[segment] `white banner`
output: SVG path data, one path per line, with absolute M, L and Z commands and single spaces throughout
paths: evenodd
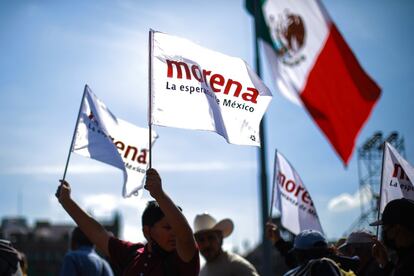
M 149 151 L 148 138 L 149 136 L 148 129 L 138 127 L 114 116 L 102 101 L 95 96 L 88 86 L 85 86 L 85 94 L 82 106 L 72 151 L 80 155 L 94 159 L 121 169 L 124 174 L 124 184 L 122 193 L 123 197 L 128 197 L 132 195 L 138 195 L 138 191 L 144 186 L 143 182 L 148 165 Z M 155 143 L 156 135 L 153 131 L 152 136 L 152 143 Z
M 392 145 L 385 141 L 382 174 L 382 184 L 380 209 L 381 213 L 382 213 L 387 203 L 395 199 L 406 198 L 414 200 L 414 169 L 405 159 L 401 157 L 397 151 Z
M 304 185 L 299 175 L 283 155 L 276 151 L 274 174 L 274 197 L 275 207 L 281 212 L 281 222 L 283 226 L 295 235 L 299 234 L 302 230 L 311 229 L 323 232 L 315 207 L 308 191 Z
M 152 32 L 152 43 L 153 47 L 151 59 L 152 65 L 151 79 L 152 95 L 151 101 L 152 105 L 151 123 L 156 125 L 189 129 L 213 131 L 224 137 L 229 144 L 248 145 L 260 146 L 259 129 L 260 122 L 272 98 L 272 94 L 255 73 L 242 59 L 228 56 L 202 47 L 188 40 L 158 32 Z

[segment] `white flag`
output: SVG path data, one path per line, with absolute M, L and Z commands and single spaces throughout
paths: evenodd
M 231 144 L 260 146 L 259 129 L 260 122 L 272 98 L 272 94 L 259 78 L 242 59 L 228 56 L 202 47 L 188 40 L 158 32 L 152 32 L 152 54 L 151 58 L 152 70 L 150 78 L 152 90 L 151 123 L 156 125 L 189 129 L 214 131 L 225 138 Z
M 274 174 L 274 195 L 275 207 L 281 212 L 281 222 L 283 226 L 295 235 L 299 234 L 302 230 L 311 229 L 323 232 L 315 207 L 308 191 L 304 185 L 299 175 L 283 155 L 276 151 Z
M 88 86 L 85 86 L 85 92 L 80 114 L 72 151 L 83 156 L 91 158 L 113 166 L 122 170 L 124 174 L 124 184 L 122 193 L 123 197 L 128 197 L 132 195 L 137 195 L 139 190 L 143 187 L 143 182 L 148 165 L 148 140 L 149 134 L 147 128 L 140 128 L 123 120 L 116 118 L 110 111 L 102 101 L 95 96 Z M 152 138 L 152 144 L 157 137 L 153 131 Z
M 387 204 L 387 203 L 395 199 L 404 198 L 414 200 L 414 169 L 405 159 L 401 157 L 397 151 L 392 145 L 385 141 L 384 149 L 383 166 L 382 170 L 381 199 L 380 208 L 381 214 Z

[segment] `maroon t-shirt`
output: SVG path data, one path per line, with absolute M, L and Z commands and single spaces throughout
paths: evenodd
M 166 263 L 166 258 L 156 254 L 151 254 L 148 250 L 147 246 L 141 243 L 133 243 L 117 239 L 118 238 L 110 237 L 108 245 L 111 263 L 118 267 L 122 272 L 124 276 L 148 276 L 164 276 L 164 270 L 166 266 L 168 269 L 175 270 L 181 276 L 198 276 L 200 267 L 198 249 L 192 259 L 192 260 L 187 263 L 181 260 L 176 251 L 170 254 L 174 255 L 169 256 L 168 265 Z

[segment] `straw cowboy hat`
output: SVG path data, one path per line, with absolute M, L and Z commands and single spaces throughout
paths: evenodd
M 204 214 L 197 215 L 194 220 L 194 233 L 196 234 L 204 231 L 217 230 L 222 232 L 223 238 L 227 237 L 232 233 L 234 226 L 233 227 L 233 222 L 229 219 L 224 219 L 218 222 L 217 221 L 217 220 L 210 215 L 206 213 L 202 213 Z

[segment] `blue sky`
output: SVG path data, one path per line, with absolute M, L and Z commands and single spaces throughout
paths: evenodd
M 88 84 L 94 92 L 118 117 L 142 127 L 147 125 L 148 63 L 148 32 L 149 28 L 184 37 L 213 50 L 242 58 L 253 66 L 253 45 L 252 20 L 245 10 L 243 1 L 70 1 L 0 1 L 0 125 L 0 182 L 2 186 L 0 197 L 0 216 L 24 215 L 30 220 L 47 219 L 57 222 L 70 221 L 69 217 L 59 205 L 53 195 L 63 171 L 84 84 Z M 231 145 L 215 133 L 156 127 L 160 137 L 153 149 L 153 165 L 162 175 L 165 189 L 182 208 L 191 224 L 196 213 L 207 211 L 219 219 L 231 217 L 235 224 L 235 232 L 225 241 L 228 247 L 240 247 L 247 239 L 252 246 L 259 241 L 259 213 L 257 157 L 257 148 Z M 376 131 L 383 131 L 386 135 L 397 130 L 405 139 L 406 155 L 411 164 L 414 159 L 413 92 L 414 88 L 412 43 L 414 1 L 322 1 L 364 68 L 382 88 L 382 95 L 370 118 L 358 137 L 357 146 L 361 144 Z M 275 89 L 264 62 L 264 80 L 272 90 L 274 97 L 266 115 L 269 175 L 271 181 L 274 149 L 278 148 L 293 164 L 313 197 L 326 234 L 332 238 L 340 236 L 359 215 L 358 201 L 353 198 L 359 187 L 355 152 L 346 170 L 328 142 L 304 110 L 281 97 Z M 120 210 L 124 220 L 124 237 L 133 241 L 142 240 L 140 220 L 141 212 L 149 196 L 146 192 L 142 200 L 121 198 L 122 178 L 121 171 L 73 154 L 66 179 L 72 184 L 74 197 L 82 206 L 100 216 L 108 216 L 116 209 Z M 331 199 L 337 199 L 337 204 L 333 207 Z

